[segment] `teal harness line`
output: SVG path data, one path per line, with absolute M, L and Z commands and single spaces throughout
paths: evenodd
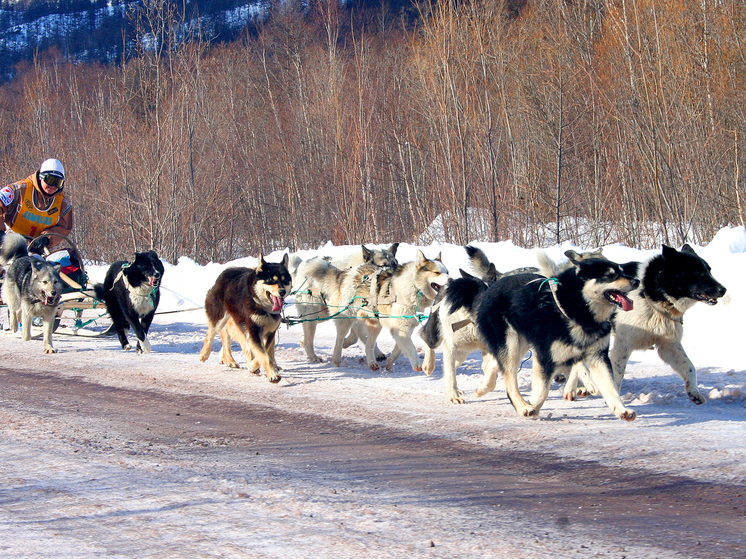
M 283 308 L 281 321 L 289 326 L 306 322 L 323 322 L 334 319 L 359 319 L 362 317 L 352 316 L 341 317 L 339 315 L 350 309 L 367 310 L 368 298 L 356 295 L 349 302 L 346 306 L 341 306 L 337 312 L 327 317 L 305 318 L 301 316 L 297 318 L 289 317 L 285 317 Z M 382 314 L 375 310 L 370 311 L 376 319 L 387 318 L 416 319 L 419 323 L 429 318 L 429 315 L 416 312 L 422 295 L 419 289 L 417 295 L 417 300 L 414 306 L 415 311 L 414 315 L 390 315 Z M 323 294 L 315 295 L 309 290 L 300 290 L 309 278 L 306 278 L 299 288 L 290 294 L 302 293 L 320 298 L 323 303 L 314 303 L 330 309 L 334 307 L 328 304 Z M 363 301 L 362 305 L 353 307 L 353 303 L 359 299 Z M 361 285 L 367 280 L 368 276 L 363 276 L 359 285 Z M 322 311 L 318 311 L 307 315 L 316 314 Z

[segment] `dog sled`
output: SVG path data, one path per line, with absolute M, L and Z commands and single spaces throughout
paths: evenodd
M 56 233 L 48 233 L 47 236 L 54 236 L 60 239 L 59 243 L 50 251 L 45 249 L 44 259 L 55 264 L 60 263 L 60 276 L 64 285 L 54 324 L 54 333 L 61 334 L 93 337 L 108 335 L 113 332 L 113 325 L 108 315 L 107 309 L 103 300 L 97 298 L 95 290 L 89 283 L 83 260 L 76 245 L 69 237 Z M 35 324 L 32 330 L 35 335 L 41 331 Z M 7 305 L 3 301 L 2 306 L 7 309 Z

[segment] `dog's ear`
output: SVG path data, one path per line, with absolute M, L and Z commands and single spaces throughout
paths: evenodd
M 697 256 L 697 255 L 693 248 L 688 244 L 684 244 L 681 250 L 682 254 L 683 253 L 694 255 Z
M 459 271 L 460 273 L 462 278 L 473 279 L 478 279 L 476 277 L 460 268 L 459 267 Z
M 365 247 L 365 245 L 361 245 L 362 249 L 362 253 L 364 262 L 368 262 L 372 259 L 373 255 L 373 252 Z
M 433 260 L 437 261 L 442 262 L 442 252 L 440 252 L 436 258 Z
M 56 273 L 60 273 L 61 271 L 61 267 L 62 267 L 61 263 L 57 262 L 53 266 Z
M 422 250 L 418 250 L 415 262 L 418 267 L 423 265 L 427 260 L 427 259 Z
M 256 272 L 260 272 L 262 270 L 265 263 L 264 259 L 262 254 L 260 254 L 258 259 L 258 263 L 256 268 Z
M 395 256 L 399 245 L 399 243 L 397 242 L 391 245 L 388 250 L 392 253 L 393 256 Z
M 662 246 L 662 255 L 664 259 L 669 258 L 674 258 L 679 254 L 677 250 L 664 244 Z
M 495 264 L 491 262 L 487 271 L 486 275 L 481 279 L 488 283 L 492 283 L 496 281 L 501 275 L 499 271 L 496 268 Z
M 284 253 L 283 259 L 282 259 L 281 263 L 287 270 L 288 268 L 289 259 L 289 255 L 288 253 Z

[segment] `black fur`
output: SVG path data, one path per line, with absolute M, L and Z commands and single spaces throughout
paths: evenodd
M 671 298 L 676 299 L 688 298 L 713 304 L 717 298 L 722 297 L 727 290 L 711 275 L 711 268 L 707 262 L 696 254 L 690 246 L 685 244 L 680 252 L 663 244 L 661 254 L 653 258 L 647 265 L 642 282 L 644 289 L 644 295 L 655 302 L 669 302 Z
M 448 313 L 452 313 L 462 308 L 470 312 L 475 311 L 483 294 L 489 285 L 480 279 L 460 269 L 461 277 L 450 279 L 444 288 L 440 290 L 433 304 L 433 309 L 439 303 L 447 306 Z M 437 312 L 432 312 L 420 332 L 420 336 L 427 345 L 434 349 L 440 345 L 442 336 L 440 320 Z
M 131 328 L 137 339 L 136 353 L 150 352 L 150 344 L 147 335 L 160 300 L 160 284 L 164 271 L 164 267 L 157 254 L 153 250 L 136 254 L 133 262 L 120 261 L 113 263 L 107 272 L 103 285 L 99 284 L 95 286 L 97 297 L 105 302 L 121 345 L 124 350 L 132 349 L 125 333 Z
M 601 320 L 583 297 L 583 288 L 592 280 L 612 287 L 617 285 L 625 287 L 616 293 L 628 292 L 639 285 L 638 280 L 627 274 L 621 266 L 603 258 L 576 260 L 574 265 L 552 278 L 530 273 L 503 276 L 490 286 L 481 298 L 476 323 L 487 350 L 496 360 L 505 375 L 514 377 L 517 372 L 512 370 L 518 349 L 527 346 L 533 350 L 533 358 L 542 367 L 543 399 L 555 373 L 569 372 L 569 367 L 580 361 L 592 360 L 608 378 L 607 387 L 611 384 L 611 366 L 608 355 L 611 326 L 611 313 L 613 306 L 606 306 L 605 301 L 612 301 L 607 297 L 599 296 L 600 308 L 608 310 L 607 318 Z M 508 391 L 511 402 L 522 415 L 534 415 L 544 401 L 534 401 L 533 386 L 531 408 L 515 402 Z M 617 393 L 614 400 L 623 411 L 618 412 L 623 419 L 633 419 L 634 415 L 622 409 Z M 552 293 L 550 282 L 556 284 L 556 300 Z M 516 382 L 512 393 L 518 398 Z M 515 342 L 515 334 L 524 342 Z M 568 348 L 559 352 L 558 347 Z

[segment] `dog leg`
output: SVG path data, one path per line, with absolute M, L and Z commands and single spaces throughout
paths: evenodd
M 332 361 L 335 366 L 340 367 L 341 363 L 342 346 L 345 338 L 350 329 L 350 318 L 343 318 L 341 319 L 335 320 L 335 325 L 337 333 L 332 357 Z
M 431 376 L 434 370 L 435 366 L 435 362 L 436 358 L 434 350 L 426 345 L 424 353 L 423 366 L 423 370 L 427 376 Z
M 200 352 L 200 361 L 205 362 L 209 357 L 212 350 L 212 345 L 215 335 L 224 328 L 230 317 L 227 313 L 216 323 L 212 325 L 208 318 L 208 328 L 205 340 L 202 348 Z
M 662 344 L 658 343 L 658 353 L 661 359 L 673 368 L 681 377 L 685 383 L 685 388 L 688 396 L 691 401 L 698 405 L 705 404 L 706 398 L 698 391 L 697 373 L 696 369 L 688 357 L 683 347 L 680 343 L 668 344 Z
M 369 319 L 364 321 L 365 332 L 364 337 L 366 359 L 371 370 L 379 370 L 378 358 L 376 354 L 377 344 L 377 339 L 382 329 L 382 326 L 379 320 L 371 320 Z
M 489 353 L 483 353 L 482 369 L 484 373 L 484 377 L 481 383 L 475 391 L 475 396 L 480 397 L 494 390 L 496 385 L 499 367 L 497 362 L 493 356 Z
M 547 398 L 550 390 L 552 378 L 559 374 L 565 375 L 569 374 L 566 367 L 554 367 L 551 362 L 543 364 L 536 354 L 532 362 L 532 376 L 530 402 L 535 412 L 529 415 L 538 415 L 540 410 Z
M 31 328 L 33 316 L 31 307 L 25 303 L 22 303 L 21 308 L 21 316 L 22 338 L 25 341 L 29 341 L 31 338 Z
M 408 359 L 414 371 L 419 372 L 423 371 L 422 364 L 411 336 L 412 332 L 412 328 L 406 327 L 401 329 L 395 328 L 390 331 L 396 345 L 399 349 Z M 386 364 L 386 369 L 390 371 L 392 370 L 397 359 L 392 359 L 395 355 L 396 349 L 389 357 Z
M 633 421 L 636 417 L 635 411 L 625 407 L 621 399 L 615 383 L 612 378 L 612 372 L 608 359 L 604 359 L 603 355 L 591 355 L 587 357 L 585 362 L 588 368 L 591 382 L 599 389 L 607 405 L 618 418 L 628 421 Z
M 572 368 L 568 376 L 566 383 L 564 387 L 563 395 L 564 399 L 570 401 L 574 401 L 579 394 L 577 392 L 578 373 L 577 368 L 581 364 L 575 364 Z
M 518 373 L 521 360 L 525 354 L 527 348 L 523 348 L 522 352 L 519 348 L 511 347 L 508 352 L 507 358 L 501 363 L 500 368 L 502 369 L 505 382 L 506 391 L 509 399 L 518 414 L 525 417 L 533 417 L 538 413 L 536 409 L 527 402 L 524 399 L 520 392 L 518 384 Z M 534 355 L 534 362 L 538 361 L 538 356 Z
M 443 364 L 443 376 L 447 397 L 450 402 L 456 404 L 464 404 L 463 392 L 457 388 L 456 371 L 460 363 L 462 363 L 465 357 L 463 353 L 453 349 L 448 343 L 443 343 L 443 354 L 442 358 Z
M 266 372 L 269 383 L 277 383 L 282 379 L 274 364 L 274 359 L 268 354 L 268 349 L 274 347 L 274 342 L 275 332 L 272 332 L 264 343 L 254 337 L 252 333 L 247 336 L 248 344 L 251 353 L 254 357 L 254 361 L 258 361 Z
M 220 363 L 232 368 L 239 369 L 240 367 L 233 357 L 231 349 L 232 339 L 231 333 L 227 332 L 230 326 L 226 325 L 220 332 L 222 346 L 221 350 Z
M 618 335 L 614 338 L 614 342 L 609 351 L 609 358 L 611 363 L 613 379 L 615 385 L 618 392 L 621 390 L 621 384 L 624 377 L 627 364 L 633 350 L 633 348 L 621 341 L 623 339 Z
M 302 324 L 303 330 L 303 345 L 309 362 L 314 363 L 320 363 L 324 361 L 315 353 L 314 343 L 317 322 L 309 321 Z
M 54 328 L 54 324 L 56 313 L 56 308 L 50 312 L 47 312 L 43 319 L 43 335 L 44 353 L 51 354 L 57 353 L 57 351 L 52 344 L 52 335 Z
M 365 344 L 367 329 L 358 321 L 353 321 L 352 330 L 350 334 L 345 339 L 343 346 L 344 349 L 352 345 L 358 341 L 361 341 Z M 382 352 L 376 343 L 373 350 L 377 361 L 382 361 L 386 359 L 386 354 Z

